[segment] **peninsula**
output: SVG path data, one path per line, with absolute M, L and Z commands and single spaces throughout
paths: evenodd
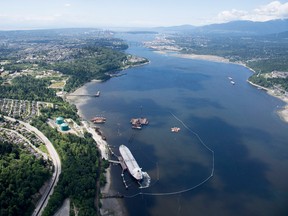
M 51 150 L 48 149 L 48 144 L 56 149 L 53 154 L 59 155 L 51 169 L 39 166 L 39 174 L 43 177 L 38 183 L 33 193 L 26 198 L 26 206 L 30 208 L 26 210 L 26 214 L 32 213 L 37 202 L 39 203 L 34 213 L 38 215 L 40 211 L 44 215 L 53 215 L 61 206 L 63 202 L 68 203 L 76 215 L 80 210 L 82 215 L 100 215 L 100 187 L 106 184 L 105 170 L 108 166 L 107 145 L 102 136 L 98 135 L 87 121 L 78 115 L 76 107 L 65 99 L 68 94 L 88 82 L 94 80 L 104 81 L 118 75 L 118 71 L 131 67 L 148 63 L 147 59 L 131 55 L 124 52 L 128 46 L 123 40 L 112 37 L 112 32 L 90 29 L 58 29 L 56 30 L 14 31 L 1 31 L 0 46 L 0 119 L 13 119 L 17 122 L 27 126 L 34 133 L 40 133 L 47 146 L 33 142 L 32 138 L 25 139 L 32 147 L 31 154 L 43 150 L 49 157 Z M 46 191 L 49 196 L 42 196 L 43 202 L 38 202 L 41 198 L 39 190 L 46 180 L 46 185 L 53 181 L 52 190 L 48 186 Z M 14 134 L 13 129 L 7 127 L 0 122 L 1 134 Z M 6 209 L 0 209 L 4 211 L 14 208 L 8 204 Z M 51 179 L 52 170 L 57 171 Z M 27 181 L 23 178 L 22 183 Z M 26 178 L 34 177 L 31 175 Z

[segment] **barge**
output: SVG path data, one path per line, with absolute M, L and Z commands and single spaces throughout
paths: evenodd
M 93 124 L 98 124 L 105 123 L 106 122 L 106 118 L 105 117 L 97 116 L 99 117 L 95 117 L 91 119 L 91 122 L 95 123 Z
M 148 125 L 148 123 L 149 123 L 147 118 L 132 118 L 130 121 L 131 125 L 132 123 L 132 128 L 135 129 L 142 129 L 142 125 Z

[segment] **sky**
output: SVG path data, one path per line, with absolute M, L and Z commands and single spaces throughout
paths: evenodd
M 0 30 L 25 29 L 31 29 L 79 27 L 98 27 L 102 28 L 117 27 L 150 27 L 169 26 L 184 25 L 188 24 L 198 26 L 216 23 L 220 23 L 238 20 L 267 21 L 273 19 L 281 19 L 288 18 L 288 1 L 282 0 L 277 1 L 265 0 L 147 0 L 143 1 L 137 0 L 1 0 L 0 5 Z

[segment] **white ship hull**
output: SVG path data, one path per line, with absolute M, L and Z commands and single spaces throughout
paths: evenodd
M 121 145 L 119 148 L 119 151 L 122 157 L 125 164 L 126 165 L 129 172 L 135 179 L 139 181 L 143 179 L 143 174 L 141 169 L 135 159 L 131 152 L 125 145 Z

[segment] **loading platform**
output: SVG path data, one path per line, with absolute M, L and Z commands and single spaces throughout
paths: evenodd
M 127 170 L 127 167 L 122 157 L 120 156 L 118 156 L 118 161 L 114 160 L 109 160 L 110 163 L 116 164 L 120 164 L 122 168 L 123 171 Z

